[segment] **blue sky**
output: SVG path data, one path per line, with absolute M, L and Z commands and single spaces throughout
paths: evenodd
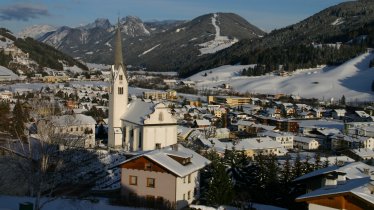
M 97 18 L 108 18 L 113 25 L 118 16 L 123 17 L 129 15 L 140 17 L 143 21 L 152 20 L 180 19 L 189 20 L 203 14 L 215 12 L 231 12 L 239 14 L 251 23 L 268 32 L 276 28 L 280 28 L 300 21 L 330 6 L 346 1 L 347 0 L 1 0 L 0 5 L 0 26 L 7 28 L 16 33 L 28 26 L 40 24 L 47 24 L 57 26 L 67 26 L 74 27 L 92 22 Z

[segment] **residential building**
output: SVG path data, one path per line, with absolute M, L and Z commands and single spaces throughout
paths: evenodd
M 293 135 L 289 133 L 279 132 L 270 131 L 266 131 L 262 133 L 259 135 L 267 136 L 276 141 L 280 143 L 286 149 L 293 149 L 294 145 L 294 135 Z
M 220 104 L 227 105 L 231 107 L 239 106 L 252 103 L 251 102 L 251 98 L 247 97 L 243 97 L 227 96 L 208 96 L 208 104 Z
M 302 136 L 295 136 L 294 139 L 294 147 L 297 148 L 307 150 L 315 150 L 319 148 L 319 143 L 316 139 Z
M 176 209 L 182 209 L 200 197 L 200 170 L 210 163 L 209 160 L 191 150 L 179 145 L 173 145 L 165 148 L 151 151 L 129 159 L 120 164 L 121 172 L 121 192 L 123 196 L 127 196 L 131 198 L 131 196 L 144 197 L 148 200 L 154 200 L 168 201 L 176 205 Z

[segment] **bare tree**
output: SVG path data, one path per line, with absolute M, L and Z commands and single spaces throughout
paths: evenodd
M 16 140 L 8 142 L 0 146 L 3 155 L 0 155 L 0 193 L 4 193 L 16 195 L 29 195 L 35 197 L 34 206 L 34 210 L 40 210 L 48 203 L 62 196 L 74 193 L 79 194 L 78 190 L 81 191 L 93 184 L 98 174 L 103 172 L 103 168 L 94 151 L 85 149 L 82 146 L 83 136 L 72 135 L 68 133 L 60 132 L 54 122 L 54 107 L 46 105 L 45 103 L 37 103 L 33 113 L 33 118 L 35 118 L 34 126 L 36 129 L 36 134 L 30 135 L 26 141 Z M 73 120 L 74 116 L 67 118 Z M 67 121 L 68 126 L 71 122 Z

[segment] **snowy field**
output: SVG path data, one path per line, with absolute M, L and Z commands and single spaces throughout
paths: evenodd
M 374 58 L 374 53 L 366 53 L 354 58 L 339 66 L 333 67 L 323 67 L 312 69 L 299 70 L 295 72 L 290 76 L 285 76 L 267 75 L 254 77 L 240 76 L 240 72 L 245 68 L 249 68 L 249 65 L 223 66 L 198 73 L 186 79 L 187 80 L 197 81 L 197 88 L 211 88 L 216 87 L 224 83 L 228 83 L 237 91 L 243 93 L 247 92 L 254 93 L 261 93 L 276 94 L 280 93 L 297 95 L 308 98 L 317 98 L 326 100 L 339 99 L 344 95 L 347 101 L 374 101 L 374 96 L 371 90 L 371 85 L 374 78 L 374 69 L 369 68 L 369 61 Z
M 5 67 L 1 66 L 0 67 L 0 76 L 5 76 L 9 75 L 11 78 L 11 79 L 15 80 L 13 79 L 17 79 L 19 78 L 18 75 L 14 74 L 12 71 Z
M 46 204 L 43 210 L 145 210 L 144 208 L 126 207 L 109 205 L 107 199 L 102 198 L 98 198 L 100 202 L 94 203 L 88 200 L 70 199 L 58 199 Z M 0 196 L 0 210 L 19 210 L 19 203 L 30 202 L 34 202 L 34 198 L 28 197 L 4 196 Z

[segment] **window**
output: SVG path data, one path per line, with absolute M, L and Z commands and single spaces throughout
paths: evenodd
M 147 178 L 147 187 L 154 188 L 155 188 L 155 179 L 153 178 Z
M 188 183 L 191 183 L 191 174 L 189 174 L 188 177 Z
M 150 170 L 148 171 L 152 170 L 152 163 L 145 163 L 145 170 Z
M 183 177 L 183 183 L 186 183 L 186 177 Z
M 123 80 L 123 75 L 119 75 L 119 80 Z
M 129 184 L 132 185 L 137 185 L 137 176 L 131 176 L 130 174 L 129 179 Z
M 183 200 L 185 200 L 185 194 L 183 194 Z
M 187 195 L 187 199 L 190 200 L 191 198 L 191 191 L 188 191 Z
M 161 144 L 160 143 L 156 143 L 155 146 L 156 149 L 161 149 Z
M 77 131 L 80 129 L 77 127 L 76 130 Z
M 121 95 L 123 94 L 123 87 L 118 87 L 118 94 Z
M 163 121 L 164 120 L 163 113 L 164 112 L 160 112 L 159 115 L 158 119 L 159 117 L 159 121 Z

